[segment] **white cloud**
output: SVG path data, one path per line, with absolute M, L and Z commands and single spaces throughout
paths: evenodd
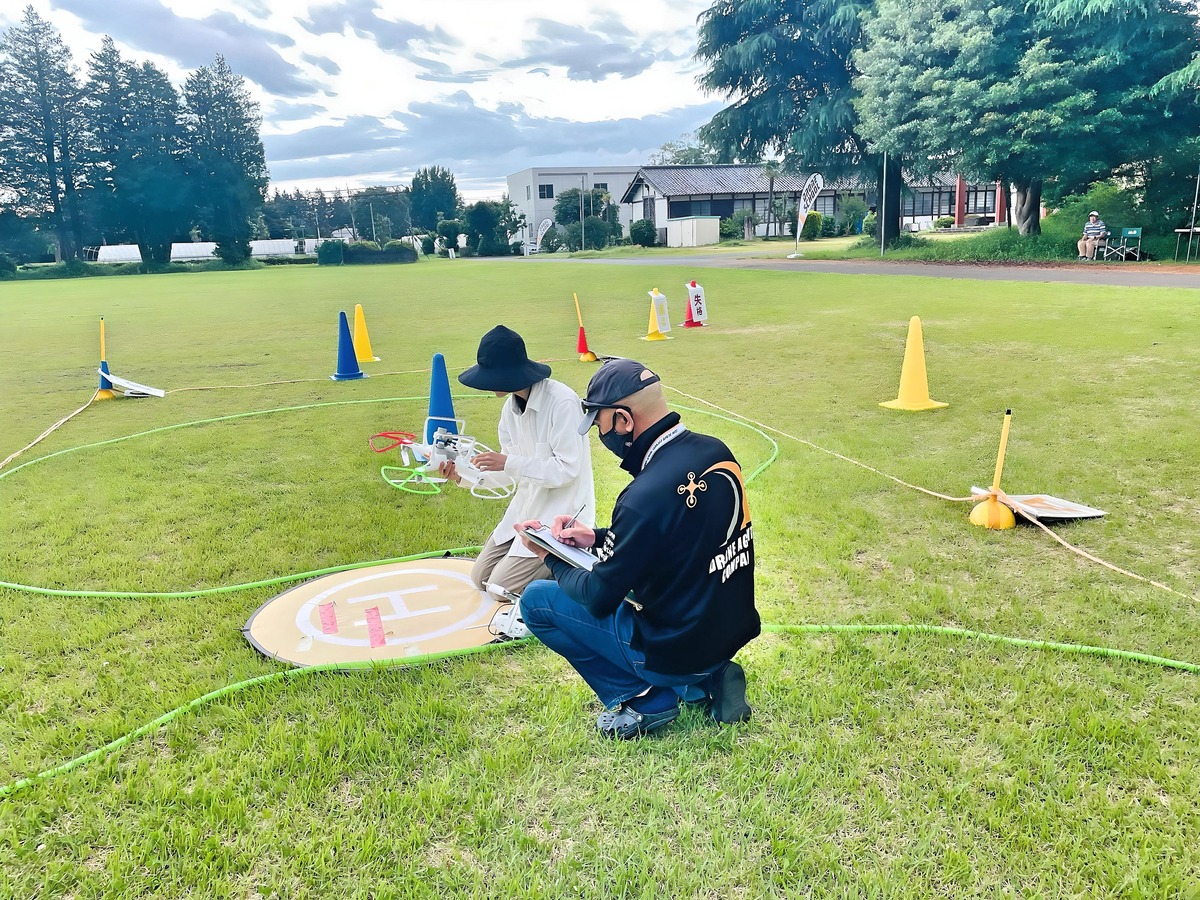
M 59 29 L 82 71 L 103 34 L 111 35 L 126 58 L 153 61 L 180 83 L 189 71 L 223 54 L 262 105 L 264 142 L 274 187 L 406 184 L 417 167 L 437 164 L 450 168 L 467 198 L 499 197 L 508 173 L 536 165 L 633 164 L 645 161 L 653 150 L 706 122 L 721 104 L 696 88 L 696 18 L 712 0 L 613 0 L 549 6 L 537 0 L 442 0 L 438 3 L 392 4 L 377 0 L 152 0 L 30 0 L 36 11 Z M 21 12 L 8 6 L 0 11 L 0 28 L 15 21 Z

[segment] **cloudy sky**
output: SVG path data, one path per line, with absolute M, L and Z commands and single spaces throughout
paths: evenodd
M 712 0 L 568 0 L 554 4 L 527 0 L 161 0 L 8 0 L 0 5 L 0 28 L 13 23 L 28 2 L 60 31 L 82 73 L 104 34 L 111 36 L 126 59 L 154 61 L 181 86 L 186 73 L 223 54 L 261 103 L 263 139 L 273 187 L 330 188 L 373 184 L 408 185 L 415 169 L 436 164 L 451 169 L 466 199 L 500 198 L 507 175 L 532 166 L 643 164 L 656 149 L 707 122 L 724 103 L 696 87 L 696 18 Z

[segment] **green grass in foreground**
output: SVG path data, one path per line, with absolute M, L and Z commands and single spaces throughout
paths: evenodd
M 403 671 L 302 677 L 250 689 L 183 716 L 111 757 L 0 799 L 0 897 L 776 896 L 909 897 L 1194 897 L 1200 878 L 1200 764 L 1194 751 L 1200 684 L 1195 676 L 1143 665 L 932 637 L 766 635 L 743 651 L 756 718 L 746 727 L 719 730 L 691 711 L 660 737 L 618 746 L 594 736 L 595 698 L 562 661 L 534 643 Z M 670 385 L 935 490 L 960 495 L 990 477 L 1004 407 L 1016 409 L 1004 481 L 1009 491 L 1047 491 L 1108 509 L 1109 517 L 1055 528 L 1095 554 L 1195 596 L 1197 563 L 1197 310 L 1194 292 L 704 269 L 713 327 L 643 343 L 650 287 L 671 296 L 677 321 L 686 268 L 467 261 L 360 269 L 298 269 L 11 284 L 0 287 L 0 456 L 6 456 L 85 401 L 96 381 L 97 319 L 106 316 L 112 371 L 172 391 L 165 399 L 92 406 L 6 470 L 60 450 L 228 414 L 338 401 L 419 398 L 310 408 L 176 429 L 52 457 L 0 478 L 0 580 L 74 590 L 186 591 L 481 541 L 502 508 L 457 492 L 418 498 L 387 488 L 365 440 L 377 430 L 416 427 L 424 414 L 430 353 L 445 352 L 452 375 L 471 364 L 479 335 L 501 320 L 523 333 L 533 355 L 554 359 L 555 376 L 582 390 L 594 367 L 576 362 L 573 293 L 578 291 L 592 348 L 648 361 Z M 993 534 L 966 525 L 967 508 L 936 501 L 780 436 L 781 457 L 752 483 L 760 607 L 767 622 L 940 623 L 1024 637 L 1104 645 L 1197 661 L 1198 603 L 1115 575 L 1064 551 L 1031 527 Z M 279 669 L 245 644 L 238 629 L 275 588 L 183 599 L 51 597 L 0 589 L 0 785 L 66 761 L 219 686 Z M 908 316 L 923 316 L 932 395 L 952 406 L 931 414 L 900 414 L 876 406 L 895 395 Z M 365 381 L 333 383 L 337 311 L 363 302 L 377 356 Z M 749 472 L 771 453 L 755 431 L 690 411 L 687 422 L 728 439 Z M 456 390 L 470 431 L 493 440 L 498 401 Z M 624 479 L 597 442 L 594 448 L 601 510 L 609 509 Z M 204 392 L 180 388 L 296 380 L 292 383 Z

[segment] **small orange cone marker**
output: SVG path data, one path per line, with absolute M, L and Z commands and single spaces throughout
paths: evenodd
M 947 407 L 950 404 L 932 400 L 929 395 L 921 323 L 919 317 L 913 316 L 910 320 L 902 368 L 898 399 L 879 403 L 883 407 L 900 410 L 913 411 L 927 410 Z
M 589 349 L 583 324 L 577 293 L 573 293 L 573 296 L 579 324 L 579 328 L 576 351 L 580 354 L 579 358 L 581 362 L 588 362 L 597 361 L 597 355 Z
M 1010 427 L 1012 410 L 1008 409 L 1005 414 L 997 460 L 991 487 L 992 494 L 973 508 L 969 518 L 971 524 L 995 530 L 1003 530 L 1015 527 L 1015 516 L 1012 510 L 997 498 Z
M 374 356 L 372 350 L 362 305 L 356 304 L 354 312 L 354 322 L 353 343 L 357 360 L 360 363 L 380 361 L 378 357 Z

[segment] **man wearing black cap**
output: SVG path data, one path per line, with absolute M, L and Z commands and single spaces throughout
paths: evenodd
M 484 472 L 504 472 L 518 485 L 502 519 L 488 538 L 472 570 L 472 580 L 481 591 L 490 587 L 519 595 L 530 581 L 549 576 L 540 559 L 515 538 L 515 524 L 567 510 L 578 510 L 589 522 L 594 516 L 595 505 L 589 443 L 579 432 L 581 417 L 579 396 L 569 387 L 549 378 L 551 367 L 529 359 L 522 336 L 500 324 L 483 336 L 479 345 L 476 364 L 458 376 L 463 385 L 507 397 L 498 424 L 500 451 L 477 454 L 471 463 Z M 443 475 L 455 478 L 453 463 L 443 466 Z
M 723 723 L 745 722 L 752 712 L 745 698 L 745 674 L 731 656 L 761 632 L 754 600 L 754 552 L 750 516 L 741 468 L 727 447 L 719 439 L 689 431 L 667 407 L 658 375 L 631 359 L 615 359 L 604 364 L 591 380 L 583 406 L 582 432 L 596 424 L 600 439 L 633 478 L 615 502 L 611 527 L 594 529 L 560 514 L 553 519 L 552 532 L 564 543 L 590 549 L 597 559 L 591 570 L 576 568 L 527 541 L 526 545 L 543 557 L 555 581 L 533 582 L 522 597 L 521 612 L 529 630 L 574 666 L 608 709 L 596 721 L 603 735 L 629 739 L 659 728 L 678 717 L 680 701 L 707 703 L 712 718 Z M 516 527 L 521 531 L 538 523 L 526 522 Z

